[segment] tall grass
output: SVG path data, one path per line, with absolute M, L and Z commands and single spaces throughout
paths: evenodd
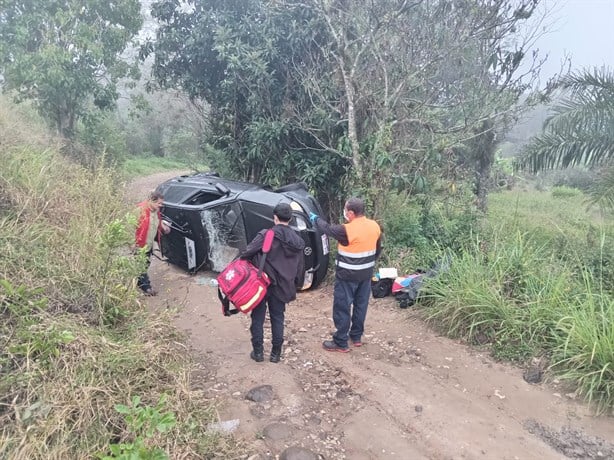
M 523 234 L 517 234 L 512 245 L 502 241 L 494 241 L 485 253 L 483 245 L 476 244 L 473 250 L 464 252 L 455 258 L 449 269 L 429 283 L 429 308 L 426 314 L 428 320 L 438 325 L 448 334 L 475 343 L 489 342 L 494 345 L 495 356 L 518 361 L 522 361 L 540 352 L 557 320 L 559 312 L 566 307 L 564 292 L 568 287 L 571 274 L 547 259 L 542 251 L 532 251 L 529 237 Z
M 600 292 L 592 293 L 592 283 L 588 275 L 585 281 L 586 292 L 574 299 L 572 310 L 558 321 L 555 331 L 557 340 L 553 349 L 553 366 L 558 372 L 559 377 L 577 386 L 578 392 L 590 402 L 594 402 L 601 412 L 610 411 L 614 403 L 614 299 Z
M 215 411 L 191 385 L 193 367 L 167 313 L 150 315 L 137 300 L 134 278 L 143 268 L 139 260 L 132 257 L 128 248 L 132 240 L 134 222 L 127 217 L 131 210 L 124 209 L 116 172 L 102 166 L 90 169 L 72 163 L 59 154 L 58 144 L 28 117 L 3 102 L 0 111 L 0 162 L 0 245 L 2 252 L 0 259 L 0 458 L 23 459 L 82 459 L 111 454 L 113 449 L 127 452 L 137 444 L 149 452 L 165 452 L 176 458 L 231 458 L 243 447 L 229 439 L 207 432 L 207 424 L 215 419 Z M 129 404 L 136 396 L 141 402 L 144 414 L 151 418 L 157 413 L 152 409 L 163 399 L 176 424 L 151 434 L 140 432 L 118 408 Z
M 611 263 L 614 244 L 614 221 L 587 208 L 583 197 L 576 194 L 553 195 L 546 193 L 507 193 L 491 197 L 491 215 L 475 234 L 475 242 L 457 253 L 448 270 L 428 282 L 422 304 L 426 319 L 447 334 L 475 344 L 490 344 L 494 357 L 522 363 L 534 357 L 550 358 L 550 374 L 566 381 L 601 412 L 611 411 L 614 406 L 614 288 Z
M 123 217 L 118 184 L 114 180 L 113 171 L 102 167 L 92 171 L 71 163 L 52 151 L 23 150 L 2 153 L 3 170 L 0 174 L 0 185 L 12 206 L 1 218 L 2 230 L 0 238 L 4 244 L 4 256 L 0 264 L 0 276 L 14 283 L 35 287 L 43 287 L 55 306 L 77 306 L 82 311 L 87 311 L 99 320 L 109 296 L 118 301 L 121 297 L 130 303 L 130 275 L 138 271 L 137 266 L 130 267 L 130 258 L 115 257 L 115 250 L 130 243 L 129 232 L 118 232 L 111 241 L 108 233 L 114 231 L 111 222 L 118 221 L 120 225 L 130 226 Z M 109 285 L 114 286 L 114 293 L 105 288 Z M 114 266 L 108 265 L 112 259 Z

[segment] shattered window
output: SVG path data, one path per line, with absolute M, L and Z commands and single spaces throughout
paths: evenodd
M 226 266 L 230 262 L 237 257 L 240 252 L 244 250 L 247 244 L 245 230 L 241 208 L 238 202 L 218 206 L 201 211 L 201 219 L 208 236 L 208 257 L 213 271 L 221 272 Z

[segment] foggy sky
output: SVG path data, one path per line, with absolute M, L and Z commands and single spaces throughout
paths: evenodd
M 540 55 L 547 52 L 549 56 L 541 71 L 541 79 L 545 80 L 560 71 L 560 65 L 565 55 L 571 56 L 571 70 L 606 66 L 614 70 L 614 0 L 550 0 L 552 10 L 548 28 L 553 30 L 539 38 L 535 46 L 540 49 Z

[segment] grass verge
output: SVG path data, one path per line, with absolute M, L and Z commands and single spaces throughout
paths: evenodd
M 612 253 L 604 248 L 614 248 L 614 225 L 611 219 L 586 207 L 583 197 L 577 194 L 566 195 L 563 202 L 558 195 L 524 192 L 495 195 L 491 201 L 492 213 L 473 244 L 458 253 L 447 271 L 428 281 L 422 303 L 425 318 L 446 334 L 479 345 L 489 344 L 495 358 L 524 363 L 534 357 L 545 358 L 550 364 L 550 375 L 568 383 L 570 387 L 589 402 L 598 413 L 610 413 L 614 407 L 614 296 L 611 260 Z
M 139 304 L 134 284 L 135 276 L 143 270 L 142 262 L 129 251 L 134 225 L 130 211 L 122 207 L 122 191 L 116 172 L 102 166 L 86 169 L 63 158 L 44 135 L 23 136 L 39 130 L 28 117 L 20 118 L 19 112 L 7 113 L 4 105 L 0 115 L 0 133 L 5 140 L 0 149 L 0 246 L 4 249 L 0 262 L 0 458 L 23 459 L 52 459 L 137 458 L 236 458 L 244 448 L 230 438 L 208 430 L 209 423 L 216 421 L 215 409 L 191 380 L 195 368 L 176 330 L 169 326 L 171 320 L 165 314 L 151 315 Z

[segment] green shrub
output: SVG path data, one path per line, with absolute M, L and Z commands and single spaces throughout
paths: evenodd
M 550 171 L 548 175 L 551 182 L 554 186 L 559 187 L 563 186 L 584 191 L 585 192 L 589 190 L 595 181 L 595 176 L 594 171 L 590 171 L 580 168 L 566 168 L 568 169 Z
M 133 395 L 130 406 L 119 404 L 115 405 L 115 410 L 124 416 L 127 427 L 134 435 L 134 439 L 130 442 L 119 443 L 110 445 L 111 455 L 99 455 L 100 460 L 129 460 L 136 458 L 150 460 L 165 460 L 169 458 L 163 450 L 157 447 L 150 447 L 145 443 L 159 433 L 166 433 L 176 425 L 175 415 L 171 412 L 165 412 L 168 396 L 162 395 L 155 407 L 141 405 L 141 398 Z
M 554 198 L 567 198 L 571 197 L 582 196 L 582 192 L 580 190 L 566 186 L 557 186 L 552 188 L 551 193 Z
M 479 215 L 468 201 L 462 198 L 457 201 L 438 202 L 426 196 L 408 197 L 402 194 L 391 194 L 388 198 L 386 207 L 382 214 L 382 224 L 384 233 L 385 245 L 384 261 L 405 271 L 421 267 L 425 268 L 431 266 L 447 251 L 459 251 L 470 243 L 475 228 L 478 224 Z
M 181 128 L 174 131 L 169 137 L 165 144 L 166 157 L 179 158 L 188 158 L 190 159 L 189 163 L 193 163 L 197 164 L 203 162 L 203 154 L 198 143 L 198 138 L 191 129 Z
M 127 156 L 127 146 L 125 138 L 121 132 L 121 125 L 115 114 L 98 112 L 87 115 L 79 126 L 75 137 L 78 141 L 91 148 L 93 152 L 99 156 L 102 151 L 104 154 L 104 158 L 107 164 L 121 164 Z

